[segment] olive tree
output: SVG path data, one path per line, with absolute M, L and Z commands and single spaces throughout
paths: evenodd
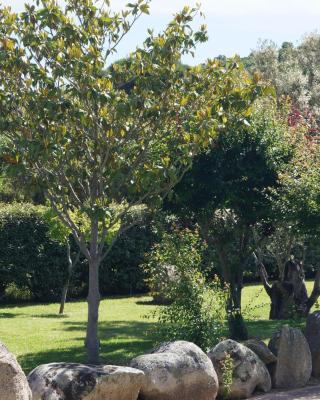
M 256 50 L 251 53 L 247 60 L 249 69 L 260 73 L 264 79 L 275 87 L 278 97 L 288 97 L 292 103 L 292 108 L 290 117 L 292 125 L 296 119 L 304 119 L 308 122 L 310 133 L 318 127 L 320 111 L 319 104 L 320 100 L 319 96 L 320 74 L 320 35 L 315 32 L 304 37 L 297 46 L 289 42 L 284 42 L 280 48 L 271 41 L 265 41 L 261 42 Z
M 127 61 L 110 66 L 109 59 L 143 13 L 149 14 L 149 0 L 139 0 L 130 4 L 121 12 L 112 12 L 108 0 L 66 0 L 63 7 L 54 0 L 38 0 L 35 5 L 25 5 L 25 12 L 14 14 L 9 7 L 0 7 L 0 129 L 8 144 L 2 148 L 2 159 L 19 174 L 27 174 L 42 187 L 51 207 L 70 231 L 89 265 L 88 318 L 86 340 L 88 362 L 97 364 L 99 357 L 98 319 L 100 298 L 99 289 L 99 267 L 119 236 L 136 222 L 126 223 L 126 214 L 135 206 L 145 203 L 156 205 L 183 176 L 190 166 L 192 157 L 203 147 L 210 144 L 218 126 L 223 125 L 225 120 L 225 109 L 238 104 L 237 85 L 232 78 L 237 65 L 223 66 L 213 60 L 199 67 L 180 69 L 181 55 L 192 53 L 197 44 L 207 39 L 206 26 L 194 31 L 190 24 L 195 16 L 200 12 L 198 8 L 185 8 L 175 16 L 162 33 L 156 34 L 150 30 L 144 44 L 133 52 Z M 111 230 L 117 232 L 107 246 L 105 238 Z M 89 227 L 83 227 L 81 213 L 89 222 Z

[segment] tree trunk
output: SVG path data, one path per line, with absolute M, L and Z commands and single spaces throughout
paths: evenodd
M 86 340 L 87 358 L 88 364 L 99 364 L 99 354 L 100 344 L 98 336 L 98 321 L 100 300 L 99 283 L 99 262 L 98 258 L 94 258 L 89 261 L 89 280 L 88 307 L 88 318 Z
M 230 285 L 230 293 L 229 298 L 226 305 L 226 308 L 228 319 L 229 337 L 235 340 L 248 340 L 248 332 L 243 318 L 241 312 L 241 304 L 243 284 L 243 272 L 240 270 L 237 271 L 236 277 L 232 276 L 229 266 L 227 256 L 223 246 L 217 245 L 218 254 L 223 276 L 224 282 Z
M 69 241 L 67 241 L 67 249 L 68 269 L 68 276 L 66 281 L 63 287 L 61 297 L 59 313 L 61 316 L 64 312 L 64 311 L 67 295 L 71 279 L 74 267 L 76 266 L 80 258 L 80 250 L 78 253 L 74 261 L 72 259 L 71 251 L 71 247 Z
M 295 312 L 295 304 L 292 285 L 287 285 L 282 282 L 274 282 L 271 288 L 271 292 L 270 297 L 271 302 L 269 318 L 271 320 L 282 320 L 289 319 L 293 317 Z
M 307 316 L 320 295 L 320 270 L 317 274 L 312 293 L 309 298 L 308 296 L 304 277 L 304 273 L 302 265 L 296 262 L 288 261 L 286 264 L 282 280 L 269 284 L 266 270 L 262 262 L 255 255 L 256 261 L 259 265 L 260 276 L 265 289 L 271 300 L 271 305 L 269 318 L 272 320 L 278 320 L 289 319 L 296 315 L 303 316 Z
M 63 288 L 61 296 L 60 306 L 59 313 L 60 315 L 64 314 L 64 310 L 67 294 L 70 282 L 70 276 L 69 276 Z
M 227 305 L 229 333 L 230 338 L 234 340 L 248 340 L 248 331 L 244 320 L 242 315 L 241 308 L 242 295 L 243 283 L 243 272 L 238 270 L 235 280 L 231 282 L 230 287 L 230 298 Z

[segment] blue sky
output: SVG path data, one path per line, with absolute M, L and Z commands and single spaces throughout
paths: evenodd
M 184 61 L 195 64 L 201 62 L 208 58 L 223 54 L 230 56 L 237 54 L 243 56 L 249 54 L 252 49 L 256 48 L 259 39 L 270 39 L 280 44 L 284 41 L 298 42 L 304 34 L 320 30 L 320 0 L 201 0 L 202 8 L 206 16 L 205 22 L 208 26 L 210 39 L 207 43 L 198 48 L 195 60 L 189 59 Z M 123 43 L 119 51 L 119 58 L 125 56 L 144 40 L 148 26 L 157 30 L 161 30 L 170 19 L 173 13 L 177 11 L 187 4 L 191 5 L 195 4 L 196 0 L 152 0 L 151 15 L 143 17 L 135 28 Z M 21 11 L 26 0 L 0 0 L 5 5 L 9 5 L 16 11 Z M 130 0 L 111 0 L 112 4 L 118 8 L 123 6 Z

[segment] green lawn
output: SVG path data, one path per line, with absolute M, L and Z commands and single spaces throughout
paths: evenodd
M 85 361 L 84 343 L 87 309 L 85 302 L 74 302 L 66 304 L 66 316 L 58 316 L 58 304 L 44 305 L 30 305 L 4 306 L 0 307 L 0 338 L 18 358 L 24 370 L 28 372 L 39 364 L 58 361 L 81 362 Z M 147 333 L 153 325 L 154 320 L 143 317 L 155 309 L 149 297 L 131 297 L 129 298 L 115 298 L 102 301 L 100 311 L 100 330 L 102 357 L 104 362 L 121 364 L 126 362 L 135 356 L 145 352 L 152 347 L 154 338 Z M 269 304 L 267 296 L 260 285 L 250 285 L 245 288 L 243 302 L 244 312 L 247 316 L 250 335 L 260 337 L 266 341 L 281 322 L 268 321 Z M 311 289 L 312 283 L 308 283 L 308 288 Z

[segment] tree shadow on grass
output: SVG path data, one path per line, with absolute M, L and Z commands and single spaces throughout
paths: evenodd
M 65 348 L 49 349 L 45 351 L 25 354 L 18 357 L 18 361 L 26 374 L 30 372 L 39 365 L 44 364 L 56 362 L 64 362 L 83 363 L 85 360 L 85 350 L 83 346 L 72 346 L 74 347 Z
M 99 335 L 101 343 L 101 356 L 104 361 L 111 362 L 115 362 L 119 364 L 125 364 L 134 357 L 149 351 L 153 346 L 157 339 L 156 335 L 153 333 L 152 329 L 156 324 L 151 322 L 125 321 L 114 321 L 112 322 L 101 322 L 99 325 Z M 83 337 L 77 339 L 83 342 L 87 323 L 82 321 L 80 322 L 65 321 L 62 323 L 66 326 L 65 330 L 80 333 L 78 334 Z
M 17 313 L 12 313 L 4 312 L 0 312 L 0 319 L 3 318 L 12 318 L 19 317 L 25 314 Z
M 31 314 L 30 317 L 35 318 L 41 318 L 58 319 L 64 319 L 69 318 L 68 314 L 49 313 L 46 314 L 44 313 L 41 313 L 37 314 Z
M 151 350 L 156 340 L 155 336 L 149 333 L 154 323 L 130 321 L 114 321 L 112 322 L 102 322 L 99 326 L 99 332 L 101 343 L 101 363 L 106 364 L 127 365 L 130 360 L 139 355 L 144 354 Z M 68 362 L 85 363 L 86 359 L 86 354 L 84 344 L 86 326 L 86 322 L 80 322 L 64 321 L 65 331 L 70 332 L 74 332 L 75 336 L 72 340 L 78 344 L 69 347 L 61 348 L 53 348 L 42 352 L 30 353 L 20 356 L 18 359 L 24 371 L 28 373 L 37 366 L 44 363 L 61 362 Z M 47 340 L 50 341 L 50 336 Z
M 135 302 L 138 305 L 155 306 L 167 306 L 171 303 L 167 302 L 163 302 L 152 299 L 148 300 L 139 300 Z

